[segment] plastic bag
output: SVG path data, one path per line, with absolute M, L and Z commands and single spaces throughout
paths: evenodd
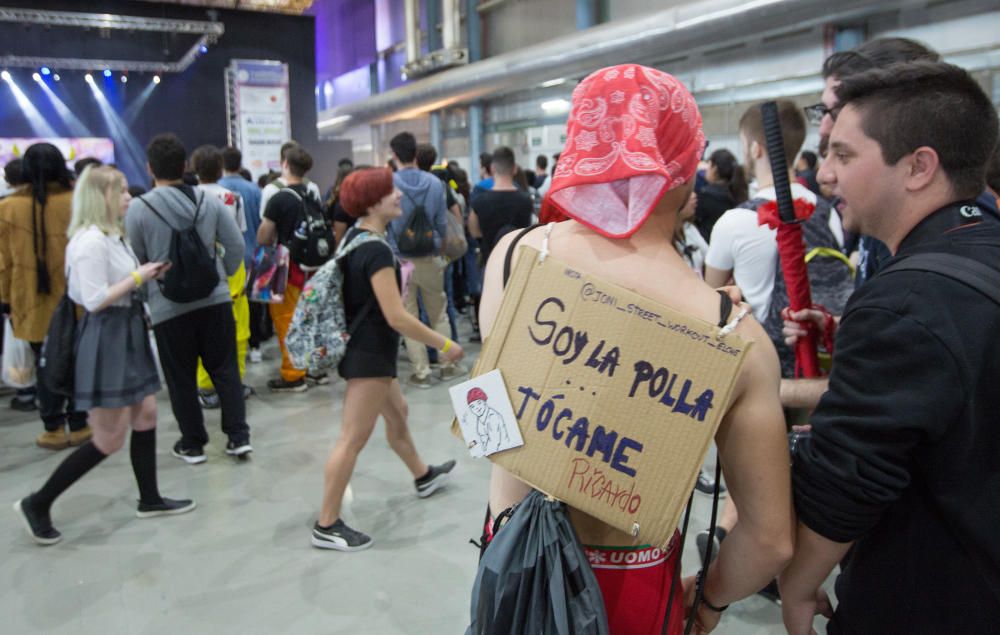
M 249 301 L 273 304 L 279 304 L 283 301 L 286 290 L 289 272 L 289 250 L 280 244 L 275 246 L 258 246 L 254 253 L 250 271 L 248 275 L 247 290 Z
M 561 503 L 547 499 L 539 491 L 533 491 L 517 506 L 508 523 L 498 530 L 481 559 L 472 594 L 471 623 L 465 635 L 506 635 L 512 633 L 523 635 L 607 635 L 609 631 L 603 597 L 586 555 Z
M 442 242 L 441 249 L 442 255 L 450 262 L 457 260 L 463 257 L 468 250 L 468 244 L 465 237 L 465 231 L 462 222 L 450 211 L 445 213 L 446 219 L 446 227 L 447 231 Z
M 14 337 L 13 328 L 8 318 L 4 323 L 4 341 L 2 361 L 2 379 L 5 384 L 17 388 L 27 388 L 36 384 L 35 356 L 29 342 Z

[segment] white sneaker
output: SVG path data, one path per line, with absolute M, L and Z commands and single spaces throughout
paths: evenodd
M 250 349 L 249 354 L 249 361 L 252 363 L 262 363 L 262 354 L 259 348 L 254 349 Z

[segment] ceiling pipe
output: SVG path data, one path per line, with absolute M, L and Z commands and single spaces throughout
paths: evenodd
M 583 75 L 608 65 L 680 55 L 711 45 L 715 47 L 824 23 L 851 20 L 925 3 L 912 0 L 896 0 L 874 3 L 863 0 L 754 0 L 747 2 L 731 1 L 720 7 L 718 0 L 705 0 L 668 9 L 632 19 L 616 21 L 526 47 L 459 68 L 448 70 L 351 104 L 341 105 L 320 114 L 318 128 L 326 134 L 344 126 L 412 118 L 434 110 L 528 88 L 554 78 Z
M 442 40 L 444 49 L 456 49 L 460 48 L 460 10 L 458 0 L 441 0 L 442 8 Z
M 419 9 L 419 0 L 404 0 L 405 39 L 406 61 L 407 63 L 415 61 L 420 55 Z

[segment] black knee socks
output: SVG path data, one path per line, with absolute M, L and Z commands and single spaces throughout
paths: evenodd
M 55 499 L 74 483 L 107 457 L 94 445 L 92 441 L 88 441 L 73 452 L 57 467 L 43 487 L 31 496 L 31 505 L 40 514 L 48 515 L 51 506 Z
M 158 489 L 156 470 L 156 429 L 144 431 L 132 430 L 130 448 L 130 456 L 141 502 L 148 503 L 158 503 L 163 502 Z

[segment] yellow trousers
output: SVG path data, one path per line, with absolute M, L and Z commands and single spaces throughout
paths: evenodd
M 233 314 L 236 326 L 237 356 L 240 376 L 241 380 L 245 376 L 246 364 L 246 357 L 250 335 L 250 314 L 248 300 L 245 293 L 246 281 L 246 272 L 245 267 L 242 263 L 237 272 L 228 279 L 229 288 L 232 299 Z M 214 387 L 208 374 L 204 368 L 201 359 L 198 360 L 197 381 L 200 390 L 214 391 Z

